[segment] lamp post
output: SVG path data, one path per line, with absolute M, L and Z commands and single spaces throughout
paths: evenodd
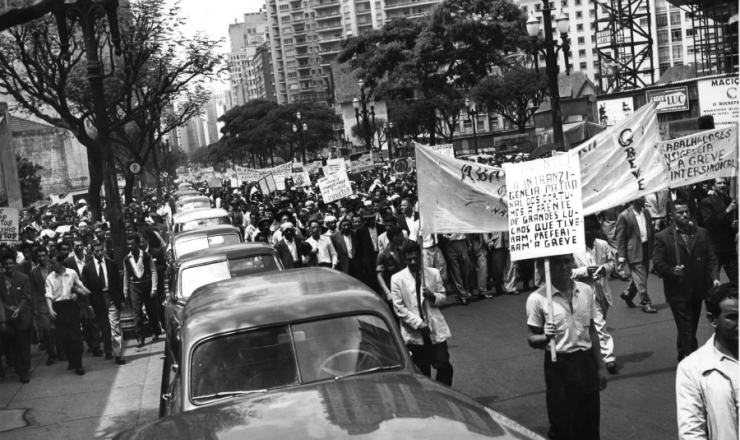
M 302 156 L 302 161 L 305 168 L 306 160 L 305 148 L 305 144 L 304 133 L 308 130 L 307 124 L 303 123 L 303 124 L 300 123 L 301 119 L 301 113 L 297 112 L 296 116 L 297 120 L 297 123 L 293 125 L 293 131 L 297 133 L 299 138 L 301 148 Z
M 375 125 L 374 101 L 372 95 L 366 96 L 365 91 L 365 85 L 363 80 L 361 78 L 358 83 L 360 87 L 360 100 L 356 96 L 353 101 L 353 106 L 355 110 L 356 120 L 359 127 L 361 123 L 362 125 L 364 133 L 364 140 L 369 151 L 372 151 L 372 138 L 370 126 L 370 115 L 373 119 L 373 128 Z M 368 112 L 367 106 L 371 106 Z M 360 121 L 360 117 L 362 117 L 362 122 Z
M 552 27 L 552 10 L 549 6 L 548 0 L 543 0 L 543 14 L 545 41 L 546 71 L 550 92 L 550 97 L 553 131 L 553 141 L 557 144 L 564 145 L 564 138 L 563 133 L 559 94 L 558 77 L 559 69 L 557 57 L 557 50 L 563 50 L 566 67 L 566 73 L 569 74 L 570 70 L 570 65 L 568 61 L 568 54 L 570 47 L 568 41 L 569 21 L 568 17 L 562 10 L 556 21 L 557 30 L 560 34 L 562 41 L 561 45 L 554 41 Z M 538 37 L 540 27 L 540 23 L 538 19 L 531 15 L 526 24 L 528 33 L 534 42 Z M 535 53 L 535 62 L 537 63 L 537 53 Z
M 60 39 L 60 50 L 63 60 L 69 60 L 69 30 L 67 26 L 67 19 L 78 22 L 84 39 L 87 61 L 87 78 L 90 83 L 96 120 L 96 129 L 98 133 L 98 143 L 102 157 L 102 170 L 107 201 L 106 206 L 106 215 L 111 227 L 111 232 L 113 239 L 115 260 L 120 269 L 123 264 L 124 252 L 126 248 L 121 201 L 119 196 L 115 168 L 115 164 L 110 141 L 110 130 L 103 85 L 103 65 L 98 55 L 99 45 L 96 27 L 98 21 L 106 16 L 116 56 L 123 54 L 119 46 L 121 41 L 117 16 L 118 0 L 78 0 L 72 3 L 66 2 L 53 12 L 56 21 Z
M 472 124 L 473 130 L 474 147 L 474 151 L 476 155 L 478 154 L 477 133 L 476 127 L 477 117 L 479 112 L 476 107 L 474 103 L 469 100 L 471 99 L 466 98 L 465 103 L 467 110 L 468 117 Z

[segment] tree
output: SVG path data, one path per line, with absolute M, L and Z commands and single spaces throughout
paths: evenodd
M 422 134 L 426 131 L 423 117 L 424 111 L 420 102 L 415 100 L 394 100 L 387 101 L 389 120 L 395 125 L 391 137 L 395 137 L 406 138 L 410 137 L 418 142 Z
M 116 57 L 104 31 L 94 37 L 99 38 L 101 50 L 99 56 L 105 65 L 105 89 L 112 146 L 116 149 L 115 155 L 122 163 L 131 158 L 145 163 L 152 148 L 164 134 L 199 112 L 207 97 L 203 84 L 210 77 L 221 58 L 215 50 L 219 42 L 197 35 L 193 38 L 185 38 L 180 31 L 184 22 L 177 7 L 168 8 L 159 0 L 135 0 L 119 10 L 123 54 Z M 86 77 L 87 67 L 82 33 L 75 23 L 68 22 L 70 36 L 68 57 L 62 56 L 56 22 L 51 16 L 45 15 L 29 23 L 19 24 L 0 36 L 0 91 L 12 96 L 19 104 L 19 109 L 50 124 L 70 131 L 88 150 L 88 167 L 90 172 L 89 203 L 95 218 L 100 218 L 100 189 L 103 181 L 101 149 L 98 145 L 91 90 Z M 14 14 L 31 14 L 36 9 L 18 8 Z M 0 28 L 3 19 L 12 11 L 0 17 Z M 47 7 L 54 2 L 42 1 Z
M 382 145 L 386 144 L 386 137 L 385 128 L 387 121 L 382 118 L 376 118 L 375 120 L 371 119 L 368 123 L 370 130 L 371 141 L 370 148 L 378 152 L 382 162 L 382 155 L 380 155 Z M 359 124 L 354 124 L 350 130 L 351 135 L 365 148 L 369 148 L 366 144 L 366 135 L 363 123 Z
M 479 103 L 485 105 L 489 112 L 496 113 L 508 120 L 524 134 L 527 122 L 532 118 L 539 107 L 549 95 L 548 79 L 544 72 L 528 69 L 508 69 L 501 74 L 487 77 L 475 88 L 471 92 L 471 96 Z
M 23 206 L 30 206 L 36 202 L 45 199 L 41 187 L 41 177 L 37 173 L 45 168 L 32 162 L 26 158 L 16 154 L 16 160 Z
M 421 101 L 431 145 L 435 143 L 439 106 L 444 103 L 434 100 L 442 95 L 450 98 L 454 105 L 455 90 L 465 90 L 474 86 L 492 71 L 493 67 L 506 63 L 506 55 L 517 51 L 529 43 L 525 29 L 526 13 L 509 0 L 447 0 L 437 6 L 430 17 L 420 20 L 395 19 L 380 29 L 346 40 L 338 57 L 338 62 L 349 62 L 352 69 L 359 69 L 359 74 L 378 96 L 387 99 L 414 98 Z M 460 19 L 461 10 L 467 16 L 477 15 L 479 19 Z

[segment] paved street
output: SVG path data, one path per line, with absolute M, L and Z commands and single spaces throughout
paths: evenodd
M 122 367 L 87 354 L 83 357 L 87 374 L 81 378 L 66 370 L 66 364 L 58 363 L 50 367 L 44 365 L 45 358 L 34 346 L 33 371 L 30 384 L 21 385 L 13 373 L 0 382 L 0 427 L 3 440 L 29 440 L 108 438 L 120 430 L 157 418 L 163 342 L 151 343 L 139 350 L 134 341 L 127 341 L 127 365 Z M 529 348 L 526 342 L 525 295 L 517 296 L 502 296 L 489 300 L 472 302 L 468 307 L 452 306 L 443 310 L 453 333 L 450 348 L 455 372 L 454 387 L 545 436 L 548 427 L 542 364 L 544 353 Z M 648 288 L 659 313 L 655 315 L 644 314 L 638 309 L 628 309 L 620 299 L 608 313 L 609 328 L 615 339 L 620 375 L 611 376 L 607 390 L 602 393 L 602 439 L 656 440 L 677 438 L 674 387 L 676 362 L 675 343 L 675 328 L 670 311 L 663 298 L 661 280 L 651 275 Z M 702 343 L 712 334 L 709 325 L 702 321 L 699 338 Z M 615 280 L 611 286 L 617 295 L 627 283 Z

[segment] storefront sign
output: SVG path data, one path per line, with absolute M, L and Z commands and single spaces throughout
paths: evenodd
M 698 81 L 698 91 L 700 112 L 701 116 L 712 115 L 714 118 L 715 127 L 719 127 L 738 123 L 740 116 L 740 102 L 738 98 L 738 89 L 740 85 L 740 78 L 735 76 L 728 78 L 721 78 Z
M 653 101 L 658 102 L 657 111 L 659 113 L 664 113 L 682 111 L 689 111 L 688 87 L 683 87 L 669 88 L 665 89 L 646 91 L 647 102 Z

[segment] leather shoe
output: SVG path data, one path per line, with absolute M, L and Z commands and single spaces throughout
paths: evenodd
M 126 364 L 126 360 L 123 357 L 119 356 L 120 357 L 116 357 L 115 363 L 119 365 L 123 365 Z
M 30 381 L 28 374 L 19 374 L 19 379 L 20 383 L 25 384 L 29 383 Z
M 520 295 L 520 292 L 517 290 L 512 291 L 508 292 L 509 295 Z
M 493 295 L 485 291 L 483 291 L 479 294 L 479 298 L 482 299 L 489 299 L 493 298 Z
M 94 350 L 93 355 L 95 357 L 103 357 L 104 355 L 103 351 L 99 349 L 95 349 L 97 350 Z
M 645 313 L 653 314 L 658 313 L 658 310 L 651 307 L 651 305 L 646 305 L 642 307 L 642 311 Z
M 617 367 L 616 363 L 612 361 L 613 362 L 609 362 L 606 364 L 606 368 L 608 372 L 608 373 L 613 375 L 617 374 Z
M 458 295 L 457 298 L 458 302 L 462 305 L 466 306 L 469 304 L 467 300 L 464 296 L 460 295 Z
M 635 308 L 636 306 L 633 301 L 628 298 L 625 294 L 624 292 L 620 294 L 620 298 L 624 300 L 629 308 Z
M 47 358 L 46 362 L 46 366 L 49 366 L 54 364 L 55 363 L 55 359 L 50 357 L 51 358 Z
M 145 339 L 143 338 L 138 340 L 137 341 L 137 348 L 139 348 L 144 347 L 145 343 Z
M 79 375 L 81 376 L 85 374 L 85 370 L 84 369 L 80 367 L 75 369 L 75 374 Z
M 110 360 L 114 359 L 113 355 L 110 353 L 106 353 L 105 356 L 105 360 Z

